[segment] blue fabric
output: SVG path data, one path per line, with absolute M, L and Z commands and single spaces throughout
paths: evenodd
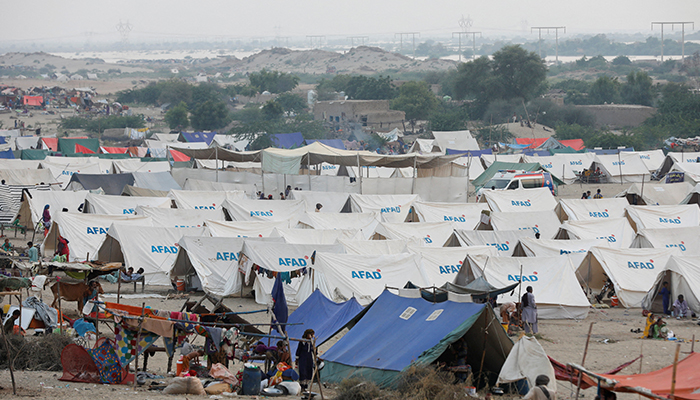
M 273 305 L 272 310 L 275 317 L 274 318 L 273 322 L 277 322 L 285 324 L 288 322 L 288 309 L 281 276 L 277 274 L 274 285 L 272 290 L 271 295 L 273 301 Z M 281 328 L 283 332 L 279 332 L 279 330 L 276 325 L 274 330 L 277 330 L 280 334 L 284 334 L 285 328 L 283 324 Z
M 626 152 L 634 151 L 634 148 L 626 148 L 622 149 L 587 149 L 586 153 L 587 152 L 592 152 L 598 155 L 605 155 L 618 154 L 619 151 Z
M 524 155 L 531 156 L 538 156 L 547 157 L 551 156 L 551 154 L 549 150 L 527 150 L 523 152 Z
M 73 324 L 73 327 L 79 335 L 79 336 L 84 337 L 87 332 L 91 332 L 95 333 L 96 331 L 94 324 L 86 321 L 84 319 L 80 318 L 80 319 L 75 320 Z
M 274 146 L 278 148 L 283 148 L 287 149 L 296 148 L 302 147 L 304 143 L 304 139 L 300 131 L 295 133 L 271 134 L 271 140 Z
M 306 140 L 307 144 L 310 144 L 314 142 L 318 142 L 327 146 L 343 150 L 347 150 L 342 140 L 340 139 L 314 139 L 312 140 Z
M 439 344 L 441 340 L 450 334 L 471 317 L 481 313 L 486 305 L 471 303 L 457 303 L 449 301 L 438 303 L 429 302 L 421 298 L 403 298 L 386 290 L 375 301 L 367 312 L 352 329 L 324 354 L 324 360 L 355 367 L 366 367 L 384 370 L 400 371 L 419 358 L 423 352 L 432 348 Z M 416 310 L 408 319 L 399 318 L 410 306 Z M 428 317 L 437 310 L 443 310 L 434 321 L 427 321 Z
M 446 151 L 446 155 L 462 154 L 469 155 L 474 157 L 478 157 L 485 154 L 493 154 L 492 149 L 476 150 L 467 150 L 469 151 L 462 150 L 458 150 L 447 148 Z
M 4 136 L 0 136 L 0 144 L 5 144 L 7 143 Z
M 201 132 L 192 132 L 194 133 L 186 132 L 181 132 L 180 136 L 184 141 L 189 143 L 196 142 L 204 142 L 210 145 L 213 139 L 217 132 L 207 132 L 209 133 Z
M 8 150 L 0 152 L 0 158 L 5 159 L 15 159 L 15 157 L 13 151 L 8 149 Z
M 316 345 L 319 346 L 324 343 L 339 331 L 359 313 L 364 309 L 354 298 L 342 303 L 336 303 L 327 298 L 317 289 L 289 316 L 288 324 L 303 324 L 301 325 L 288 325 L 287 330 L 289 337 L 294 338 L 302 338 L 303 332 L 307 329 L 313 329 L 317 340 Z M 294 341 L 290 341 L 290 353 L 295 355 L 298 342 Z

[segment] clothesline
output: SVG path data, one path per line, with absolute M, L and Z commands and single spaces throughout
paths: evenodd
M 250 326 L 270 326 L 283 325 L 287 326 L 296 325 L 301 325 L 304 323 L 249 323 L 245 324 L 241 323 L 232 323 L 210 322 L 202 322 L 186 320 L 168 319 L 168 321 L 176 322 L 180 322 L 194 324 L 198 324 L 208 326 L 222 326 L 227 327 Z
M 214 313 L 207 313 L 199 314 L 197 315 L 204 316 L 215 316 L 224 315 L 222 316 L 231 315 L 235 315 L 250 314 L 263 312 L 267 312 L 270 310 L 266 309 L 263 309 L 259 310 L 250 311 L 234 312 Z

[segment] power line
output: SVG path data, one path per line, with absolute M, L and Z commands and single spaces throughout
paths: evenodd
M 542 57 L 541 52 L 541 43 L 542 39 L 541 37 L 541 33 L 544 29 L 548 34 L 550 30 L 555 30 L 556 42 L 556 63 L 558 64 L 559 63 L 558 58 L 558 32 L 561 28 L 566 34 L 566 27 L 561 26 L 559 27 L 533 27 L 531 28 L 531 32 L 536 29 L 538 30 L 539 37 L 538 42 L 538 51 L 540 58 Z
M 664 30 L 664 25 L 670 25 L 673 30 L 675 25 L 681 25 L 682 29 L 681 48 L 682 46 L 682 61 L 685 57 L 684 50 L 684 28 L 686 24 L 692 25 L 692 29 L 694 29 L 694 22 L 651 22 L 651 28 L 653 31 L 654 25 L 661 25 L 661 62 L 665 61 L 664 60 Z
M 481 36 L 481 32 L 452 32 L 453 39 L 455 35 L 457 35 L 459 39 L 459 61 L 461 61 L 462 54 L 461 49 L 461 40 L 463 35 L 472 35 L 473 43 L 473 54 L 472 58 L 475 59 L 476 57 L 476 47 L 475 42 L 476 34 L 479 34 L 480 38 Z
M 368 40 L 368 36 L 349 36 L 348 38 L 351 42 L 351 47 L 354 47 L 354 40 L 356 40 L 356 39 L 360 41 L 362 46 L 366 45 L 365 44 L 365 40 L 369 41 Z
M 413 57 L 414 61 L 416 57 L 415 50 L 415 39 L 416 35 L 420 36 L 420 32 L 402 32 L 398 33 L 395 33 L 395 38 L 398 34 L 400 38 L 400 48 L 402 51 L 403 47 L 403 37 L 404 35 L 408 36 L 412 36 Z
M 318 47 L 319 49 L 322 45 L 322 44 L 326 37 L 325 35 L 308 35 L 305 37 L 309 38 L 310 42 L 310 46 L 313 50 L 314 46 L 313 45 L 315 38 L 317 41 Z

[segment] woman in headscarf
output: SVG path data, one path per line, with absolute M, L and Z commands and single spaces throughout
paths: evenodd
M 45 235 L 47 234 L 52 222 L 51 223 L 51 219 L 50 210 L 49 212 L 50 205 L 46 204 L 43 211 L 42 220 L 45 230 Z

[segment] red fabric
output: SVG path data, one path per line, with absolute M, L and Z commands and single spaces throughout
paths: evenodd
M 23 99 L 23 103 L 24 105 L 35 106 L 41 106 L 43 102 L 43 97 L 41 96 L 24 96 Z
M 42 147 L 49 150 L 53 151 L 57 151 L 58 145 L 58 138 L 42 138 Z
M 108 147 L 102 146 L 101 149 L 103 153 L 120 154 L 124 154 L 128 152 L 128 148 L 126 147 Z
M 571 147 L 573 149 L 577 151 L 584 149 L 585 147 L 584 143 L 582 139 L 572 139 L 570 140 L 559 140 L 559 142 L 565 146 Z
M 176 150 L 170 150 L 171 156 L 174 162 L 183 162 L 190 161 L 190 157 Z
M 94 154 L 95 152 L 88 148 L 79 144 L 76 144 L 75 147 L 75 152 L 77 153 L 90 154 Z
M 656 395 L 665 397 L 670 395 L 670 391 L 673 371 L 673 364 L 659 370 L 643 374 L 625 375 L 601 374 L 602 377 L 617 381 L 612 390 L 620 392 L 639 392 L 631 389 L 639 387 L 647 389 Z M 700 400 L 700 357 L 700 353 L 693 353 L 684 359 L 678 362 L 677 366 L 675 391 L 674 395 L 676 398 L 692 400 Z
M 549 359 L 554 369 L 556 379 L 570 382 L 576 385 L 578 384 L 578 376 L 579 372 L 571 367 L 561 363 L 548 356 Z M 597 382 L 586 374 L 582 374 L 581 379 L 581 388 L 585 390 L 590 387 L 597 386 Z M 619 366 L 612 370 L 607 372 L 608 375 L 614 375 L 641 358 L 638 357 L 630 361 Z
M 76 344 L 70 343 L 61 351 L 61 362 L 63 370 L 63 375 L 59 380 L 63 381 L 93 383 L 100 383 L 100 374 L 92 358 L 84 348 Z
M 547 140 L 549 138 L 516 138 L 516 143 L 520 145 L 530 145 L 529 148 L 535 148 L 539 146 Z

